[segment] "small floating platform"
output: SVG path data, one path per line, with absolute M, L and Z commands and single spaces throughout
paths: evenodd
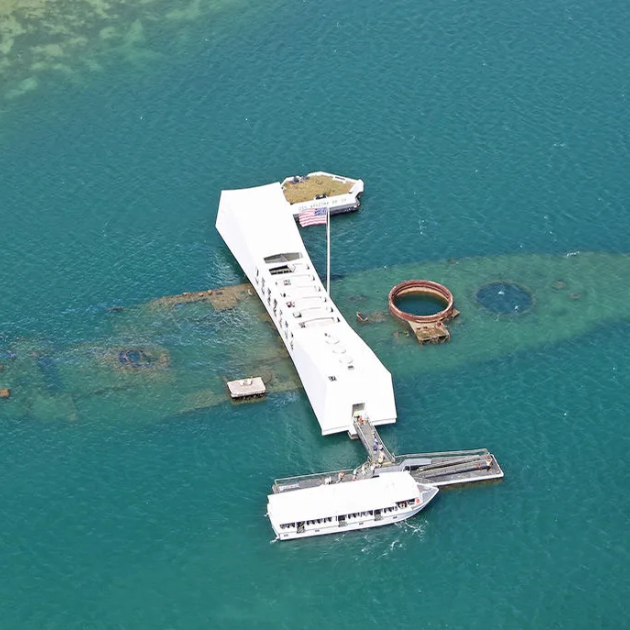
M 330 214 L 333 215 L 355 211 L 360 207 L 360 196 L 364 190 L 364 182 L 360 179 L 354 179 L 320 171 L 301 176 L 298 175 L 286 178 L 282 183 L 282 188 L 285 198 L 289 202 L 291 211 L 294 217 L 298 217 L 300 212 L 310 208 L 329 208 Z
M 261 377 L 254 377 L 233 381 L 229 381 L 227 385 L 232 401 L 245 401 L 263 398 L 266 394 L 266 387 Z

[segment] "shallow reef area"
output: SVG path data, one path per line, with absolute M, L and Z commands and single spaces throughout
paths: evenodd
M 141 68 L 160 59 L 164 54 L 157 45 L 153 32 L 170 30 L 179 36 L 185 36 L 181 29 L 182 23 L 190 23 L 211 12 L 230 4 L 232 0 L 193 0 L 189 2 L 175 3 L 164 0 L 64 0 L 53 2 L 46 0 L 0 0 L 0 101 L 13 100 L 34 92 L 49 80 L 60 80 L 82 85 L 91 74 L 101 72 L 112 63 L 125 64 L 135 68 Z

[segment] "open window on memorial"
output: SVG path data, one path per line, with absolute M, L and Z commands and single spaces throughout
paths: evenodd
M 283 253 L 270 256 L 264 258 L 264 261 L 268 267 L 271 274 L 277 275 L 295 272 L 295 262 L 299 261 L 302 257 L 301 253 L 297 252 L 291 253 Z

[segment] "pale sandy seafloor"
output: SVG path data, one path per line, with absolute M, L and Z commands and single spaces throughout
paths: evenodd
M 56 3 L 45 0 L 0 0 L 0 101 L 11 100 L 35 91 L 47 80 L 60 80 L 81 84 L 90 73 L 102 71 L 109 63 L 123 63 L 135 67 L 142 67 L 160 58 L 164 53 L 152 45 L 147 34 L 152 28 L 171 29 L 173 36 L 182 37 L 181 25 L 235 2 L 235 0 L 192 0 L 179 3 L 166 0 L 62 0 Z

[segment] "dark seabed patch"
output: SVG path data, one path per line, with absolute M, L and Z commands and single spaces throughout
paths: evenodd
M 504 281 L 496 281 L 488 284 L 480 288 L 475 295 L 477 302 L 483 307 L 493 313 L 500 315 L 517 315 L 527 313 L 534 306 L 534 298 L 532 292 L 525 287 L 514 282 Z

